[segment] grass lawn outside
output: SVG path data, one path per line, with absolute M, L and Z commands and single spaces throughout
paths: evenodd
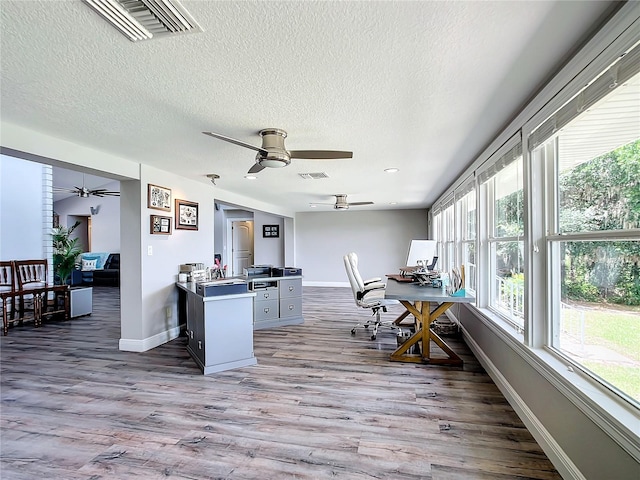
M 561 345 L 572 345 L 564 351 L 573 359 L 607 382 L 624 392 L 640 403 L 640 310 L 636 307 L 625 308 L 618 306 L 610 309 L 598 304 L 583 303 L 579 305 L 572 304 L 561 312 Z

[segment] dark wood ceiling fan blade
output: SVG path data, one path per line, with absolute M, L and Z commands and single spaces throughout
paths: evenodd
M 265 169 L 265 167 L 257 163 L 255 163 L 248 171 L 247 173 L 250 174 L 254 174 L 259 172 Z
M 105 191 L 101 191 L 95 190 L 94 191 L 90 191 L 90 194 L 96 196 L 102 197 L 107 196 L 120 196 L 120 192 Z
M 257 151 L 261 153 L 266 156 L 268 153 L 267 151 L 260 147 L 252 145 L 242 141 L 223 135 L 212 132 L 202 132 L 203 134 L 231 143 L 247 148 Z
M 347 151 L 314 150 L 292 150 L 288 152 L 292 158 L 307 159 L 334 159 L 353 158 L 353 152 Z

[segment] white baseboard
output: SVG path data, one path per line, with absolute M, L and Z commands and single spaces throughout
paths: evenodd
M 123 351 L 138 352 L 144 352 L 168 342 L 178 337 L 180 333 L 180 325 L 169 330 L 141 340 L 133 339 L 119 339 L 119 350 Z
M 464 340 L 484 368 L 533 436 L 560 474 L 564 480 L 587 480 L 584 476 L 527 405 L 480 347 L 462 326 Z

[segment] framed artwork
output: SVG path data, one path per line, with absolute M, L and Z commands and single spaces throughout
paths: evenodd
M 198 203 L 190 202 L 189 201 L 176 199 L 175 202 L 175 229 L 198 230 Z
M 279 236 L 279 225 L 263 225 L 263 237 L 278 238 Z
M 170 235 L 171 231 L 172 217 L 167 216 L 151 215 L 150 218 L 150 234 L 159 234 Z
M 167 211 L 171 211 L 171 190 L 167 188 L 151 184 L 148 184 L 148 208 Z

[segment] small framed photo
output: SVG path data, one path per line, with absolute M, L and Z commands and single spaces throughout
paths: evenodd
M 167 188 L 151 184 L 148 184 L 148 208 L 166 211 L 171 211 L 171 190 Z
M 175 199 L 175 229 L 194 230 L 198 230 L 198 203 L 190 202 L 185 200 Z
M 150 234 L 158 234 L 171 235 L 172 217 L 167 216 L 151 215 L 150 218 Z
M 263 225 L 263 237 L 278 238 L 279 236 L 279 225 Z

